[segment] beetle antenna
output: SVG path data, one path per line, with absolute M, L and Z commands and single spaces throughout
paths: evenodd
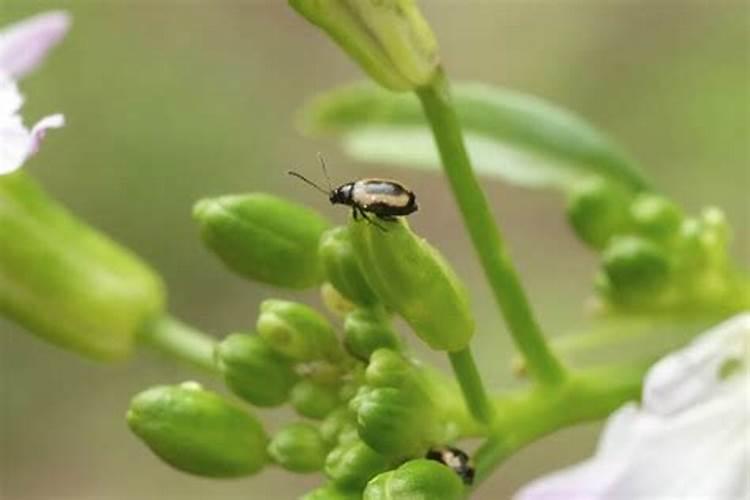
M 330 191 L 327 191 L 316 184 L 310 180 L 298 173 L 293 171 L 286 172 L 290 175 L 298 178 L 326 195 L 330 195 Z
M 331 181 L 327 171 L 327 166 L 323 156 L 322 153 L 318 152 L 317 155 L 323 171 L 325 177 L 328 183 L 329 189 L 331 191 L 333 191 L 333 189 Z

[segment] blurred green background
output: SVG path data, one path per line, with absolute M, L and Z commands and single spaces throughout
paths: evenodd
M 334 178 L 342 181 L 371 175 L 395 176 L 417 191 L 422 209 L 411 224 L 442 250 L 470 286 L 479 326 L 475 347 L 484 373 L 495 388 L 508 383 L 511 349 L 442 177 L 350 162 L 340 154 L 335 143 L 301 137 L 293 126 L 295 111 L 314 94 L 362 75 L 322 34 L 298 18 L 281 0 L 85 0 L 67 1 L 1 0 L 0 25 L 46 9 L 64 8 L 74 15 L 73 31 L 42 68 L 22 83 L 27 123 L 49 112 L 64 112 L 69 125 L 50 134 L 42 152 L 26 166 L 51 192 L 88 221 L 138 252 L 161 272 L 169 286 L 172 312 L 216 335 L 252 327 L 260 299 L 288 294 L 245 282 L 227 273 L 201 246 L 189 213 L 196 198 L 230 192 L 268 191 L 309 203 L 337 221 L 345 221 L 345 210 L 329 207 L 323 197 L 283 175 L 290 166 L 315 174 L 317 150 L 325 153 Z M 430 0 L 421 3 L 440 40 L 445 65 L 453 79 L 482 80 L 536 94 L 576 111 L 607 131 L 642 161 L 654 182 L 692 212 L 710 203 L 724 207 L 736 231 L 733 251 L 747 266 L 750 247 L 748 192 L 750 185 L 750 8 L 745 1 L 496 1 Z M 126 428 L 123 416 L 131 395 L 147 386 L 201 377 L 150 352 L 142 352 L 130 362 L 113 366 L 87 362 L 35 340 L 12 324 L 0 321 L 0 497 L 10 499 L 249 499 L 292 498 L 319 483 L 316 476 L 294 476 L 272 470 L 245 480 L 211 481 L 185 476 L 160 463 Z M 561 213 L 562 201 L 555 193 L 526 191 L 487 181 L 485 187 L 508 238 L 544 327 L 555 336 L 585 323 L 584 304 L 596 261 L 569 233 Z M 560 433 L 519 453 L 479 490 L 476 498 L 505 499 L 522 484 L 545 471 L 582 459 L 592 452 L 598 426 L 590 425 Z M 283 411 L 266 414 L 270 428 L 288 416 Z

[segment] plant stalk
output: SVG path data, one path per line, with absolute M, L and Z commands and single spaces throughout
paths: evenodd
M 478 422 L 487 426 L 491 425 L 493 418 L 493 411 L 470 349 L 468 347 L 462 350 L 448 353 L 451 364 L 462 391 L 465 402 L 471 413 Z
M 526 360 L 531 376 L 544 385 L 552 385 L 564 379 L 564 372 L 561 364 L 550 350 L 534 317 L 499 230 L 494 220 L 487 200 L 474 174 L 464 143 L 459 121 L 452 103 L 447 82 L 441 71 L 431 85 L 421 88 L 417 92 L 430 125 L 451 187 L 467 229 L 491 287 L 516 345 Z
M 174 358 L 185 362 L 201 369 L 217 373 L 217 367 L 214 361 L 214 350 L 216 342 L 212 337 L 172 317 L 166 315 L 147 323 L 139 333 L 139 340 Z

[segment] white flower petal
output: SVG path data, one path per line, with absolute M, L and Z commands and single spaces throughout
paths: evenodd
M 666 357 L 652 368 L 645 379 L 643 403 L 640 407 L 630 402 L 612 415 L 608 421 L 595 456 L 590 460 L 539 479 L 524 487 L 516 496 L 516 500 L 674 500 L 731 500 L 750 499 L 750 370 L 746 363 L 739 372 L 722 379 L 720 372 L 727 358 L 747 361 L 750 342 L 750 314 L 742 314 L 708 331 L 685 348 Z
M 0 116 L 0 175 L 10 173 L 16 170 L 21 166 L 28 156 L 29 139 L 30 135 L 17 116 L 12 116 L 4 117 Z
M 23 98 L 18 89 L 16 83 L 0 73 L 0 119 L 10 116 L 18 112 L 23 103 Z
M 64 37 L 71 23 L 69 14 L 61 11 L 53 11 L 34 16 L 12 25 L 0 32 L 0 71 L 15 79 L 19 79 L 37 66 L 43 59 L 48 51 Z
M 33 126 L 30 136 L 30 141 L 28 147 L 28 154 L 29 156 L 37 152 L 41 143 L 45 136 L 47 130 L 53 128 L 61 128 L 65 122 L 63 114 L 55 114 L 43 118 Z
M 649 411 L 665 414 L 677 412 L 703 398 L 721 383 L 719 372 L 722 365 L 729 358 L 744 359 L 747 355 L 750 332 L 750 312 L 735 317 L 704 334 L 693 342 L 688 349 L 684 349 L 668 356 L 657 363 L 649 372 L 644 382 L 642 402 Z

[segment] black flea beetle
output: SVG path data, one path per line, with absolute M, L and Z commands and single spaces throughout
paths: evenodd
M 331 186 L 325 162 L 322 156 L 318 155 L 325 176 L 329 185 L 328 191 L 296 172 L 289 170 L 288 174 L 296 177 L 307 183 L 328 196 L 331 203 L 351 206 L 355 220 L 361 215 L 366 220 L 383 229 L 380 225 L 370 219 L 368 212 L 385 221 L 393 221 L 398 216 L 405 216 L 417 211 L 418 207 L 414 193 L 396 181 L 380 179 L 363 179 L 347 183 L 335 188 Z
M 471 459 L 466 453 L 459 449 L 451 447 L 442 447 L 429 450 L 424 458 L 437 461 L 447 466 L 455 472 L 467 486 L 473 483 L 475 472 Z

